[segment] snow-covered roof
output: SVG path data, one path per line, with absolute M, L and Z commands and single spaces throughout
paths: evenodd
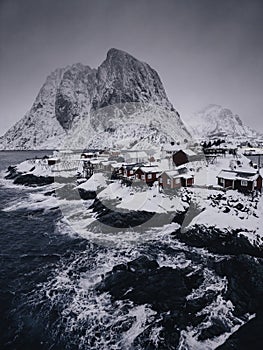
M 178 175 L 179 174 L 178 170 L 173 170 L 169 171 L 164 171 L 161 175 L 164 173 L 168 175 L 168 176 L 172 178 Z
M 57 157 L 50 157 L 46 159 L 49 161 L 51 160 L 52 161 L 57 161 L 60 159 Z
M 123 167 L 121 166 L 125 165 L 125 163 L 113 163 L 112 162 L 111 167 L 115 169 L 118 168 Z
M 195 152 L 189 149 L 182 149 L 182 150 L 186 155 L 190 156 L 194 156 L 197 154 Z
M 194 178 L 194 175 L 192 174 L 181 174 L 176 177 L 180 178 L 189 179 Z
M 100 163 L 104 166 L 105 166 L 116 163 L 116 161 L 103 161 Z
M 221 170 L 217 177 L 222 178 L 229 180 L 240 180 L 253 181 L 257 179 L 259 175 L 257 172 L 251 171 L 252 172 L 243 171 Z
M 150 167 L 150 166 L 148 167 L 141 167 L 139 168 L 143 171 L 141 172 L 148 173 L 156 173 L 161 172 L 160 168 L 156 166 Z
M 170 171 L 164 171 L 161 175 L 164 173 L 168 175 L 171 178 L 180 178 L 189 179 L 194 177 L 193 175 L 188 173 L 186 174 L 178 174 L 180 173 L 176 170 L 172 170 Z
M 195 156 L 196 154 L 195 152 L 189 149 L 186 149 L 178 148 L 178 145 L 168 145 L 168 146 L 163 148 L 165 151 L 170 152 L 176 153 L 181 151 L 185 153 L 186 155 L 191 156 Z

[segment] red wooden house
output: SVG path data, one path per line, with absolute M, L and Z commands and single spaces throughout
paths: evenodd
M 186 173 L 182 173 L 180 174 L 178 170 L 173 170 L 169 171 L 165 171 L 158 177 L 160 187 L 172 189 L 176 189 L 182 187 L 189 187 L 193 185 L 194 183 L 194 176 L 190 174 Z
M 157 181 L 161 171 L 158 167 L 154 166 L 141 166 L 143 167 L 139 167 L 135 172 L 135 179 L 138 179 L 148 184 L 148 185 L 152 185 L 155 181 Z

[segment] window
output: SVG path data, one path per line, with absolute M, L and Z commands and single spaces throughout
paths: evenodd
M 133 175 L 134 171 L 133 173 L 133 170 L 130 170 L 130 175 Z
M 145 180 L 145 175 L 141 175 L 141 179 L 144 180 Z
M 159 179 L 160 184 L 161 183 L 163 183 L 163 180 L 161 176 Z
M 149 180 L 152 179 L 152 174 L 148 174 L 147 176 Z
M 180 178 L 176 178 L 175 180 L 175 184 L 180 184 L 181 181 Z
M 169 179 L 167 179 L 167 184 L 170 185 L 171 184 L 171 180 Z
M 242 186 L 246 187 L 248 184 L 249 183 L 245 180 L 241 180 L 241 186 Z

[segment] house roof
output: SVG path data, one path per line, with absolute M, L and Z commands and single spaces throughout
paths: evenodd
M 177 176 L 178 178 L 181 177 L 179 178 L 190 179 L 195 177 L 191 174 L 181 174 Z
M 250 171 L 252 172 L 245 171 L 241 171 L 235 170 L 237 171 L 231 170 L 221 170 L 217 177 L 217 178 L 221 178 L 229 180 L 240 180 L 253 181 L 257 179 L 259 175 L 257 172 Z
M 189 149 L 181 149 L 179 150 L 178 151 L 178 152 L 182 151 L 183 152 L 187 155 L 190 156 L 195 156 L 196 154 L 196 153 Z
M 111 165 L 109 164 L 114 164 L 117 162 L 115 161 L 103 161 L 100 163 L 104 166 Z
M 115 169 L 120 168 L 124 165 L 126 164 L 122 163 L 113 163 L 112 162 L 111 167 Z
M 172 170 L 170 171 L 163 171 L 163 173 L 161 175 L 165 173 L 166 174 L 171 178 L 175 177 L 179 175 L 179 172 L 176 170 Z
M 146 167 L 145 166 L 143 167 L 138 168 L 141 169 L 142 172 L 147 173 L 157 173 L 161 172 L 160 168 L 156 166 L 150 167 L 152 166 Z
M 164 171 L 161 175 L 165 173 L 166 174 L 171 178 L 175 178 L 173 179 L 180 178 L 189 179 L 194 177 L 193 175 L 188 173 L 189 174 L 181 174 L 176 170 L 173 170 L 169 171 Z

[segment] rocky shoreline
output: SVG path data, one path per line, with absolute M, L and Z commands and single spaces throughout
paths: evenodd
M 160 328 L 158 349 L 175 349 L 179 343 L 181 331 L 204 324 L 209 315 L 201 312 L 219 297 L 216 291 L 210 290 L 195 298 L 188 298 L 190 294 L 201 286 L 204 280 L 204 272 L 191 266 L 180 269 L 170 267 L 160 266 L 153 256 L 141 256 L 125 264 L 116 265 L 110 272 L 106 274 L 96 288 L 99 293 L 109 292 L 113 301 L 124 300 L 129 300 L 136 305 L 148 304 L 157 314 L 155 321 L 146 328 L 136 339 L 134 343 L 134 349 L 140 348 L 155 349 L 155 345 L 150 336 L 154 328 Z M 226 279 L 227 287 L 223 292 L 222 296 L 233 304 L 233 323 L 240 328 L 227 339 L 218 349 L 223 350 L 234 349 L 238 350 L 247 349 L 247 344 L 253 344 L 253 349 L 261 349 L 262 341 L 261 331 L 263 323 L 263 267 L 262 250 L 253 244 L 237 230 L 223 231 L 217 228 L 198 225 L 188 228 L 182 227 L 188 213 L 184 212 L 177 212 L 172 215 L 168 214 L 170 222 L 178 224 L 178 229 L 171 234 L 173 238 L 193 247 L 204 248 L 209 252 L 223 256 L 220 260 L 207 257 L 207 268 L 212 269 L 219 276 Z M 55 196 L 69 200 L 80 199 L 93 201 L 89 209 L 93 211 L 98 222 L 104 224 L 109 230 L 127 227 L 127 221 L 130 227 L 137 226 L 153 218 L 157 226 L 167 221 L 167 216 L 151 212 L 139 211 L 114 210 L 114 202 L 108 204 L 97 199 L 96 192 L 77 188 L 66 179 L 60 179 L 63 185 L 59 189 L 45 192 L 47 196 Z M 28 186 L 44 186 L 54 183 L 54 177 L 17 173 L 15 167 L 9 167 L 5 178 L 12 181 L 16 184 Z M 218 337 L 231 331 L 229 324 L 219 317 L 209 318 L 207 327 L 200 328 L 198 340 L 202 342 Z M 120 329 L 130 326 L 128 321 L 120 325 Z M 257 315 L 248 322 L 248 315 Z M 240 320 L 243 320 L 243 327 Z
M 139 344 L 143 349 L 155 349 L 150 336 L 153 327 L 158 327 L 162 329 L 159 335 L 161 340 L 158 349 L 176 349 L 179 344 L 181 331 L 207 323 L 207 327 L 200 328 L 198 340 L 202 342 L 222 335 L 231 331 L 229 325 L 220 316 L 209 318 L 209 315 L 201 311 L 214 302 L 219 297 L 216 291 L 209 290 L 198 297 L 189 299 L 188 297 L 194 289 L 198 289 L 204 280 L 203 270 L 196 270 L 191 266 L 181 270 L 168 267 L 160 267 L 156 261 L 143 255 L 136 259 L 125 264 L 115 266 L 112 271 L 108 273 L 97 287 L 99 292 L 109 292 L 114 300 L 130 300 L 137 305 L 148 304 L 157 312 L 158 322 L 150 325 L 136 340 L 134 345 L 135 350 Z M 256 318 L 248 322 L 230 337 L 219 349 L 245 349 L 245 347 L 238 347 L 245 337 L 245 344 L 253 343 L 253 349 L 259 349 L 261 345 L 260 326 L 263 320 L 262 316 L 263 270 L 263 259 L 256 259 L 243 255 L 241 256 L 227 258 L 219 262 L 208 260 L 208 266 L 216 271 L 218 275 L 227 278 L 227 287 L 221 296 L 230 301 L 234 305 L 233 316 L 238 317 L 233 322 L 240 326 L 238 318 L 248 321 L 244 315 L 251 314 L 257 314 Z M 251 323 L 256 328 L 250 333 L 246 333 L 246 328 L 251 329 Z

